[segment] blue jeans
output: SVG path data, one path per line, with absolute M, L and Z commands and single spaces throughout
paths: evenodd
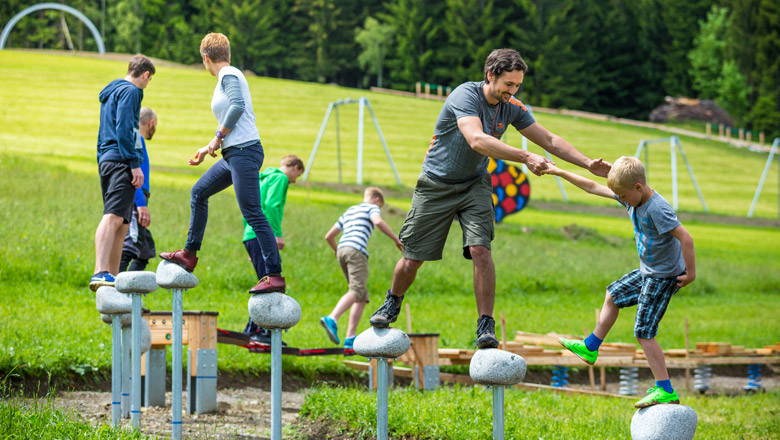
M 243 216 L 256 233 L 267 273 L 281 273 L 281 262 L 277 245 L 271 227 L 262 211 L 259 178 L 258 174 L 264 159 L 264 154 L 260 141 L 244 148 L 231 147 L 222 151 L 223 158 L 213 165 L 194 185 L 191 192 L 191 210 L 190 227 L 186 247 L 191 250 L 200 250 L 208 217 L 208 198 L 233 185 L 239 207 Z

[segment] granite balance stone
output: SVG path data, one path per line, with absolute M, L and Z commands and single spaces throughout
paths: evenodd
M 481 385 L 491 385 L 500 386 L 513 385 L 519 383 L 524 379 L 526 372 L 526 362 L 520 355 L 502 350 L 490 348 L 478 349 L 471 359 L 469 371 L 471 377 L 474 382 Z
M 198 284 L 198 280 L 196 276 L 175 263 L 172 263 L 166 260 L 162 260 L 158 265 L 156 272 L 156 283 L 161 287 L 167 289 L 188 289 L 196 287 Z
M 129 295 L 121 293 L 115 288 L 110 286 L 100 286 L 96 293 L 96 307 L 98 312 L 102 314 L 109 314 L 132 313 L 132 299 Z
M 291 297 L 282 293 L 275 292 L 264 294 L 256 294 L 249 298 L 248 307 L 249 314 L 253 322 L 260 327 L 268 329 L 287 329 L 292 327 L 300 321 L 302 312 L 299 303 Z
M 141 354 L 146 353 L 150 350 L 152 342 L 152 338 L 150 328 L 148 323 L 145 319 L 141 321 Z
M 400 330 L 395 328 L 381 328 L 372 327 L 359 334 L 354 341 L 353 347 L 356 354 L 360 355 L 367 358 L 382 358 L 393 359 L 398 357 L 407 352 L 411 345 L 411 341 L 407 334 Z
M 132 323 L 132 313 L 122 313 L 120 316 L 120 320 L 121 328 L 131 327 Z M 113 322 L 113 315 L 101 313 L 101 318 L 104 323 L 111 325 Z
M 631 439 L 636 440 L 693 440 L 698 421 L 696 412 L 688 406 L 676 404 L 661 404 L 639 409 L 633 416 L 630 427 Z
M 138 294 L 145 294 L 150 293 L 157 289 L 158 285 L 156 280 L 156 276 L 155 272 L 147 271 L 128 271 L 119 273 L 116 277 L 115 286 L 118 291 L 123 293 Z

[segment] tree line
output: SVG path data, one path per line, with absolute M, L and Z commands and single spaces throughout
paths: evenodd
M 198 44 L 205 32 L 224 32 L 231 40 L 234 65 L 260 75 L 361 87 L 378 86 L 411 91 L 417 81 L 454 87 L 464 81 L 481 79 L 485 56 L 494 48 L 507 47 L 518 49 L 530 66 L 519 98 L 533 105 L 583 110 L 643 120 L 667 95 L 714 99 L 741 125 L 772 137 L 780 135 L 780 3 L 774 0 L 379 0 L 108 0 L 69 0 L 61 2 L 81 11 L 94 22 L 103 35 L 108 51 L 144 54 L 187 64 L 200 63 Z M 68 49 L 62 16 L 77 50 L 95 50 L 95 42 L 78 19 L 67 14 L 52 10 L 33 13 L 16 24 L 7 47 Z M 38 1 L 6 0 L 0 4 L 0 23 L 4 24 L 16 13 Z

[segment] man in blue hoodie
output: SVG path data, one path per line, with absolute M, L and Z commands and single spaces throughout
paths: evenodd
M 101 103 L 100 124 L 97 142 L 97 155 L 104 208 L 103 215 L 95 233 L 95 245 L 96 255 L 95 272 L 88 286 L 94 291 L 101 286 L 114 286 L 114 276 L 118 273 L 123 242 L 130 222 L 135 193 L 135 189 L 142 186 L 145 177 L 139 165 L 143 161 L 139 129 L 139 114 L 144 91 L 156 70 L 152 61 L 141 54 L 131 57 L 126 76 L 122 79 L 117 79 L 108 84 L 98 95 Z

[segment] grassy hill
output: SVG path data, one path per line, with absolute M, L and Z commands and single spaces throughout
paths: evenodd
M 102 213 L 94 153 L 99 109 L 96 95 L 107 82 L 124 74 L 124 62 L 26 52 L 0 51 L 0 122 L 0 287 L 0 378 L 13 369 L 14 377 L 51 378 L 57 383 L 105 378 L 110 370 L 110 330 L 96 315 L 93 295 L 85 286 L 94 266 L 94 231 Z M 593 309 L 602 305 L 605 285 L 638 264 L 630 224 L 626 219 L 593 214 L 539 210 L 532 205 L 497 227 L 493 250 L 497 275 L 496 313 L 505 312 L 508 330 L 578 333 L 593 325 Z M 659 341 L 666 349 L 683 347 L 685 317 L 691 320 L 691 341 L 727 341 L 752 348 L 780 341 L 777 317 L 780 305 L 780 230 L 771 228 L 695 222 L 685 223 L 696 240 L 698 280 L 675 297 L 660 328 Z M 293 153 L 307 159 L 329 101 L 349 97 L 369 96 L 405 185 L 393 190 L 384 217 L 398 231 L 441 103 L 328 86 L 254 77 L 249 79 L 260 131 L 267 153 L 266 164 L 275 165 L 284 154 Z M 160 114 L 159 130 L 149 145 L 152 167 L 151 225 L 159 251 L 182 247 L 188 229 L 190 187 L 213 161 L 194 169 L 185 160 L 211 137 L 215 124 L 208 105 L 215 79 L 198 70 L 160 66 L 143 100 Z M 317 320 L 328 313 L 345 288 L 343 275 L 322 237 L 343 210 L 361 199 L 350 187 L 338 191 L 335 134 L 331 124 L 308 183 L 291 186 L 284 223 L 287 246 L 282 255 L 289 291 L 303 306 L 303 321 L 283 337 L 292 346 L 330 346 Z M 246 291 L 256 281 L 241 242 L 241 220 L 232 190 L 213 197 L 201 262 L 196 273 L 201 285 L 184 296 L 185 309 L 219 310 L 219 327 L 240 330 L 247 319 Z M 416 332 L 439 332 L 441 347 L 473 347 L 476 316 L 471 280 L 472 264 L 460 257 L 460 229 L 453 226 L 443 261 L 424 264 L 408 298 Z M 744 216 L 766 157 L 714 143 L 682 139 L 712 212 Z M 610 158 L 633 153 L 639 140 L 663 136 L 658 132 L 539 114 L 539 120 L 590 155 Z M 545 414 L 555 410 L 565 420 L 575 406 L 594 405 L 608 415 L 592 423 L 619 439 L 632 413 L 621 402 L 599 403 L 592 400 L 509 392 L 508 401 L 546 410 L 529 413 L 523 422 L 548 427 Z M 370 242 L 371 264 L 369 287 L 372 298 L 359 329 L 368 327 L 368 315 L 378 306 L 399 253 L 385 237 L 378 233 Z M 285 372 L 316 384 L 319 376 L 352 376 L 338 358 L 284 358 Z M 248 375 L 270 371 L 270 359 L 233 346 L 219 347 L 219 372 Z M 777 433 L 776 413 L 764 409 L 756 421 L 730 417 L 728 428 L 706 428 L 702 438 L 723 438 L 724 432 L 741 432 L 745 438 L 766 438 Z M 393 188 L 394 180 L 368 119 L 364 177 L 372 183 Z M 341 112 L 345 183 L 355 182 L 356 107 Z M 746 404 L 736 401 L 686 398 L 706 424 L 717 422 Z M 447 403 L 471 399 L 474 391 L 445 389 L 419 405 L 450 411 L 446 420 L 467 422 L 472 419 Z M 651 185 L 668 194 L 668 154 L 651 153 Z M 560 201 L 560 195 L 553 178 L 532 178 L 534 200 Z M 633 310 L 622 313 L 610 337 L 611 341 L 632 342 Z M 305 411 L 316 416 L 332 397 L 347 405 L 349 390 L 317 394 Z M 767 185 L 758 214 L 765 218 L 775 217 L 776 175 Z M 170 309 L 170 295 L 160 289 L 145 298 L 145 305 L 155 310 Z M 692 213 L 700 209 L 695 193 L 681 180 L 681 208 Z M 570 199 L 597 206 L 601 201 L 567 187 Z M 777 392 L 752 405 L 777 409 Z M 366 412 L 371 398 L 359 398 L 353 410 Z M 402 405 L 415 406 L 420 398 L 401 394 Z M 557 438 L 584 438 L 565 430 Z M 489 397 L 479 398 L 481 411 L 489 406 Z M 454 438 L 450 426 L 437 438 Z M 519 146 L 520 136 L 513 132 L 508 141 Z M 402 432 L 425 432 L 429 424 Z M 403 315 L 397 326 L 407 327 Z M 362 430 L 374 422 L 363 420 Z

